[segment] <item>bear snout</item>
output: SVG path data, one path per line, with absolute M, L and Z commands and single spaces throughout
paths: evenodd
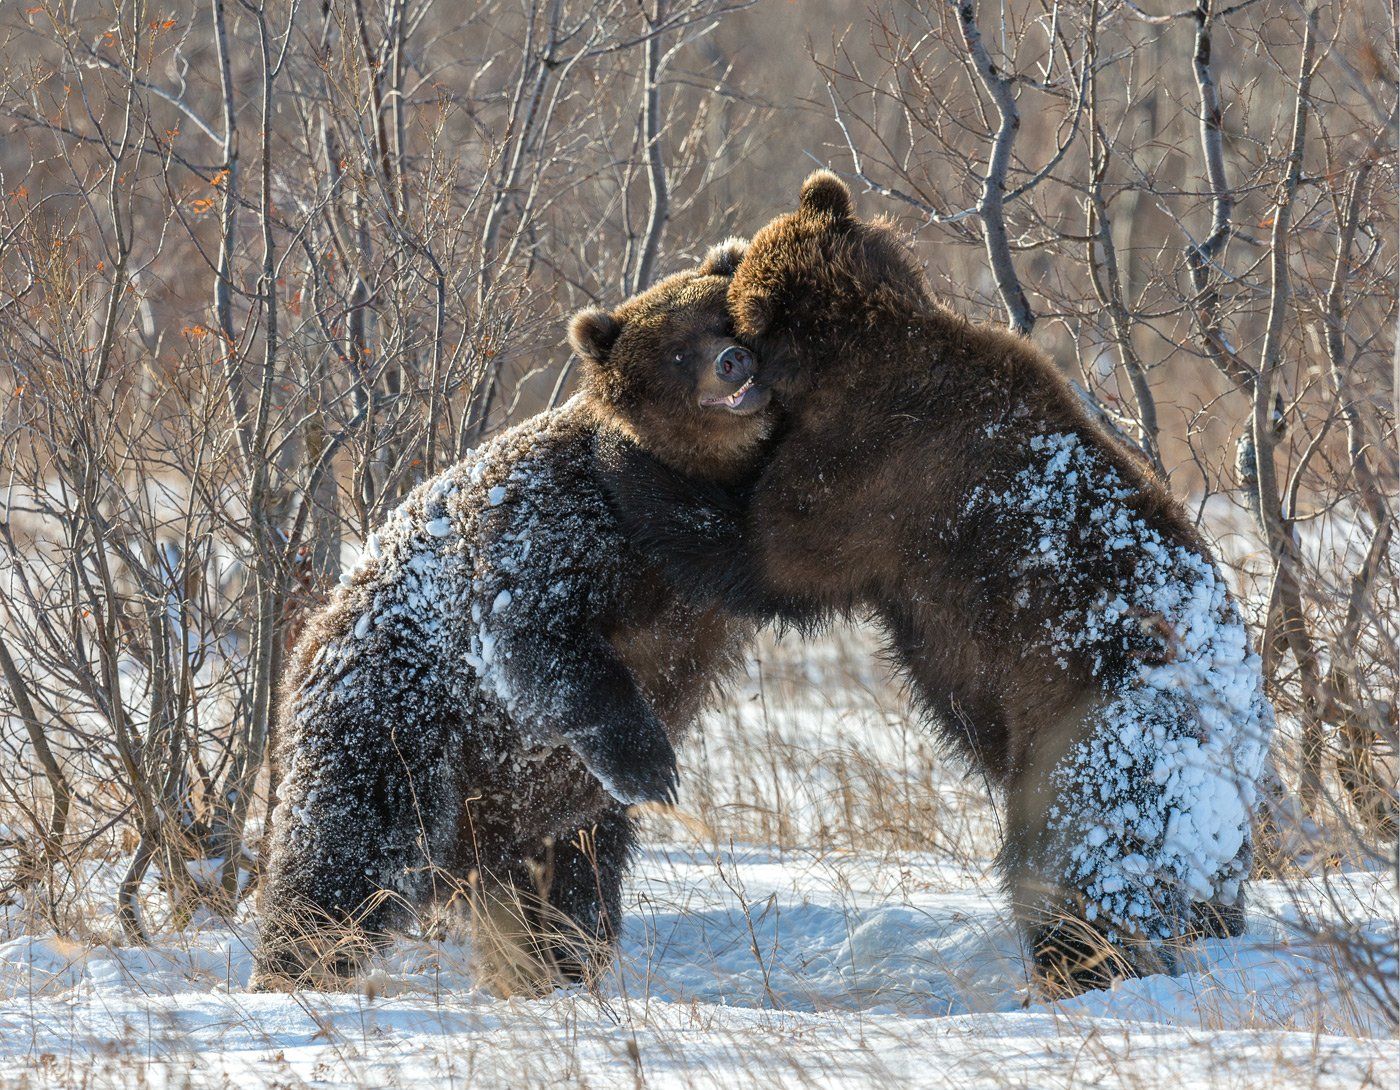
M 725 382 L 739 384 L 752 376 L 754 371 L 754 357 L 748 350 L 738 345 L 730 345 L 722 350 L 715 359 L 714 367 L 716 377 Z

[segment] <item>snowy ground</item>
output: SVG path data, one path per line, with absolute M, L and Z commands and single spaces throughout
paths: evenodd
M 996 822 L 979 779 L 943 761 L 882 679 L 868 646 L 829 641 L 759 663 L 689 751 L 682 805 L 696 817 L 688 823 L 658 821 L 628 888 L 628 919 L 618 970 L 598 995 L 560 992 L 544 1000 L 497 1000 L 475 989 L 464 944 L 402 941 L 359 994 L 260 995 L 246 992 L 251 922 L 165 933 L 151 950 L 108 946 L 113 865 L 97 868 L 91 880 L 92 915 L 73 937 L 56 937 L 19 903 L 0 909 L 0 1086 L 512 1086 L 1135 1087 L 1395 1087 L 1400 1076 L 1400 1051 L 1393 1032 L 1344 953 L 1359 946 L 1383 950 L 1383 972 L 1394 978 L 1397 898 L 1393 874 L 1342 869 L 1253 886 L 1251 932 L 1243 939 L 1202 943 L 1193 969 L 1050 1005 L 1029 995 L 1020 951 L 991 868 Z M 1323 936 L 1340 932 L 1353 941 L 1342 949 Z
M 17 937 L 0 946 L 0 1076 L 4 1085 L 414 1086 L 423 1084 L 632 1086 L 913 1085 L 960 1087 L 1113 1085 L 1394 1087 L 1399 1073 L 1396 1042 L 1332 967 L 1330 953 L 1278 921 L 1292 916 L 1298 888 L 1275 882 L 1255 888 L 1256 924 L 1247 939 L 1203 944 L 1197 970 L 1179 978 L 1154 977 L 1057 1004 L 1026 1003 L 1022 963 L 989 876 L 914 857 L 883 859 L 858 855 L 822 858 L 742 848 L 713 857 L 693 848 L 654 848 L 639 867 L 619 973 L 599 997 L 562 993 L 542 1001 L 496 1000 L 473 991 L 464 948 L 451 943 L 396 948 L 378 994 L 271 996 L 243 992 L 249 966 L 245 931 L 208 927 L 148 950 L 85 947 L 50 937 Z M 1393 920 L 1396 908 L 1391 882 L 1383 875 L 1352 875 L 1336 882 L 1358 914 Z

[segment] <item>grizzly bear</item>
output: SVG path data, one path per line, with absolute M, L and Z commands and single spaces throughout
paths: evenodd
M 1198 932 L 1237 933 L 1243 926 L 1241 883 L 1249 867 L 1251 810 L 1273 720 L 1245 627 L 1204 542 L 1160 480 L 1090 418 L 1051 361 L 1022 336 L 971 323 L 934 300 L 909 247 L 889 224 L 857 219 L 845 184 L 827 171 L 809 177 L 795 212 L 777 218 L 754 237 L 728 289 L 737 334 L 758 354 L 757 382 L 771 386 L 785 420 L 754 483 L 742 490 L 707 488 L 620 451 L 608 484 L 625 526 L 692 599 L 807 623 L 836 612 L 870 612 L 879 623 L 919 703 L 946 739 L 997 786 L 1005 812 L 1001 867 L 1041 983 L 1050 991 L 1082 991 L 1122 975 L 1171 968 L 1173 945 Z
M 677 599 L 622 536 L 599 485 L 600 452 L 621 444 L 707 480 L 728 481 L 754 460 L 769 429 L 767 394 L 750 383 L 754 357 L 731 337 L 725 290 L 742 247 L 733 241 L 714 248 L 699 267 L 664 280 L 610 312 L 590 307 L 573 317 L 569 338 L 582 363 L 581 392 L 564 405 L 504 432 L 457 465 L 417 487 L 379 530 L 296 647 L 280 703 L 282 780 L 261 901 L 254 987 L 331 984 L 354 969 L 366 947 L 424 902 L 464 889 L 482 942 L 480 963 L 497 991 L 528 991 L 588 976 L 609 963 L 620 917 L 620 886 L 634 838 L 628 804 L 672 799 L 677 779 L 673 746 L 733 663 L 753 625 Z

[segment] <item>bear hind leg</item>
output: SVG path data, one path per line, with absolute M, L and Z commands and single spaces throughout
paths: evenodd
M 489 992 L 501 998 L 516 996 L 537 997 L 548 993 L 555 986 L 556 978 L 548 951 L 540 941 L 542 905 L 533 867 L 524 862 L 496 870 L 477 869 L 469 879 L 469 910 L 471 943 L 476 981 Z
M 593 825 L 577 830 L 570 839 L 553 843 L 548 854 L 549 909 L 545 921 L 545 940 L 560 976 L 566 981 L 593 984 L 610 969 L 620 932 L 621 920 L 621 886 L 635 841 L 632 821 L 620 806 L 602 815 Z
M 1246 914 L 1243 906 L 1239 904 L 1224 904 L 1213 902 L 1193 902 L 1188 933 L 1191 937 L 1210 938 L 1234 938 L 1242 936 L 1246 930 Z
M 1197 938 L 1236 938 L 1246 933 L 1247 922 L 1242 883 L 1249 876 L 1254 860 L 1254 834 L 1248 833 L 1236 857 L 1215 877 L 1217 894 L 1208 901 L 1196 901 L 1192 903 L 1188 927 L 1190 936 Z
M 1016 852 L 1013 840 L 1002 856 L 1018 924 L 1030 955 L 1032 981 L 1040 993 L 1051 998 L 1063 998 L 1110 987 L 1113 981 L 1171 971 L 1166 948 L 1139 938 L 1110 931 L 1068 876 L 1049 864 L 1048 860 Z M 1013 828 L 1009 835 L 1030 838 L 1035 834 Z
M 1043 921 L 1028 928 L 1032 959 L 1034 981 L 1040 991 L 1051 998 L 1069 997 L 1091 990 L 1108 989 L 1114 981 L 1147 974 L 1149 970 L 1141 959 L 1130 956 L 1124 945 L 1110 940 L 1108 936 L 1081 917 L 1064 912 L 1056 919 Z
M 353 689 L 332 701 L 319 690 L 304 700 L 289 746 L 296 769 L 281 785 L 269 840 L 270 856 L 258 899 L 259 937 L 254 953 L 253 989 L 344 988 L 374 949 L 430 899 L 439 860 L 447 854 L 460 805 L 460 788 L 454 772 L 459 741 L 454 718 L 447 710 L 425 716 L 415 690 L 396 671 L 387 671 L 390 682 L 375 689 Z

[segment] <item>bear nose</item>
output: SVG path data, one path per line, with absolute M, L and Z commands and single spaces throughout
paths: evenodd
M 717 377 L 725 382 L 738 383 L 751 377 L 754 369 L 753 358 L 749 351 L 739 346 L 731 345 L 723 350 L 715 359 L 715 372 Z

